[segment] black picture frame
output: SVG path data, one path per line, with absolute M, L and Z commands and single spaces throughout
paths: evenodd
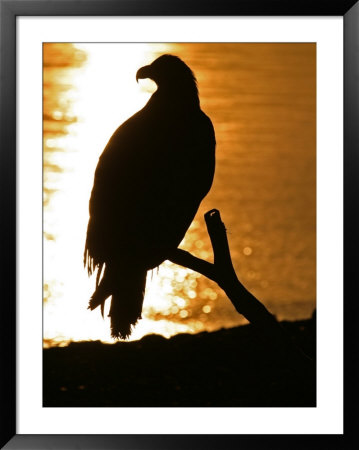
M 0 0 L 0 27 L 1 73 L 0 122 L 1 126 L 0 143 L 0 203 L 1 305 L 0 313 L 1 381 L 1 435 L 0 446 L 9 449 L 69 449 L 73 448 L 90 449 L 189 449 L 193 448 L 222 449 L 277 449 L 290 447 L 294 449 L 313 449 L 322 446 L 327 449 L 352 449 L 359 416 L 356 399 L 358 374 L 356 363 L 358 352 L 358 333 L 356 329 L 358 313 L 355 284 L 359 274 L 356 262 L 358 219 L 358 203 L 356 195 L 358 191 L 359 147 L 359 64 L 358 58 L 359 38 L 359 0 L 290 0 L 215 0 L 211 1 L 195 0 L 85 0 Z M 16 113 L 16 16 L 342 16 L 344 21 L 344 295 L 344 327 L 345 333 L 344 362 L 344 435 L 85 435 L 16 435 Z

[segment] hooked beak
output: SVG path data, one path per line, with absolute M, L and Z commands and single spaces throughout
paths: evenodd
M 150 64 L 139 69 L 136 74 L 136 81 L 138 82 L 139 79 L 151 78 L 151 68 Z

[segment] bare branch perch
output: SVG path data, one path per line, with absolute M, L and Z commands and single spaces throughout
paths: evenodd
M 194 256 L 188 252 L 180 249 L 176 249 L 169 259 L 173 262 L 198 272 L 217 283 L 225 292 L 238 312 L 243 315 L 252 323 L 271 323 L 276 322 L 275 318 L 271 315 L 261 302 L 258 301 L 243 285 L 238 279 L 233 266 L 230 253 L 225 227 L 221 219 L 219 211 L 214 209 L 205 214 L 205 219 L 209 235 L 211 240 L 214 256 L 214 263 L 210 263 Z
M 238 312 L 244 316 L 247 320 L 260 329 L 263 337 L 270 337 L 271 342 L 279 348 L 292 348 L 296 360 L 300 353 L 300 359 L 307 358 L 299 349 L 294 349 L 283 329 L 274 316 L 267 310 L 263 304 L 248 291 L 238 279 L 232 263 L 226 231 L 218 210 L 214 209 L 204 215 L 208 232 L 211 240 L 214 256 L 214 263 L 210 263 L 192 255 L 188 252 L 181 249 L 176 249 L 169 259 L 172 262 L 191 269 L 199 273 L 216 282 L 224 291 Z

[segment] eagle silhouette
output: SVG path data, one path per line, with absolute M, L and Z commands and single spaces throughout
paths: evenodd
M 193 219 L 202 200 L 211 188 L 215 166 L 215 135 L 211 120 L 201 111 L 196 79 L 190 68 L 178 57 L 171 55 L 162 55 L 149 65 L 139 68 L 135 79 L 151 78 L 157 85 L 157 89 L 144 107 L 121 125 L 111 137 L 99 159 L 94 178 L 94 182 L 89 203 L 89 216 L 84 256 L 84 263 L 90 276 L 97 270 L 96 289 L 89 302 L 89 309 L 93 310 L 100 305 L 103 316 L 105 300 L 112 295 L 110 311 L 112 337 L 125 339 L 130 335 L 133 327 L 141 316 L 147 272 L 161 264 L 178 247 Z

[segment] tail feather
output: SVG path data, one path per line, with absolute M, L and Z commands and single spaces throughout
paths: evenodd
M 92 295 L 89 302 L 88 309 L 93 310 L 99 306 L 100 304 L 101 306 L 101 312 L 103 317 L 104 304 L 106 299 L 110 296 L 112 292 L 111 289 L 111 285 L 107 277 L 104 276 L 99 284 L 97 283 L 97 287 L 93 294 Z
M 118 338 L 125 339 L 130 336 L 133 327 L 141 317 L 144 296 L 147 272 L 142 270 L 127 273 L 122 275 L 118 282 L 119 287 L 116 291 L 112 293 L 112 298 L 110 311 L 109 315 L 111 319 L 111 333 L 112 337 L 118 339 Z

